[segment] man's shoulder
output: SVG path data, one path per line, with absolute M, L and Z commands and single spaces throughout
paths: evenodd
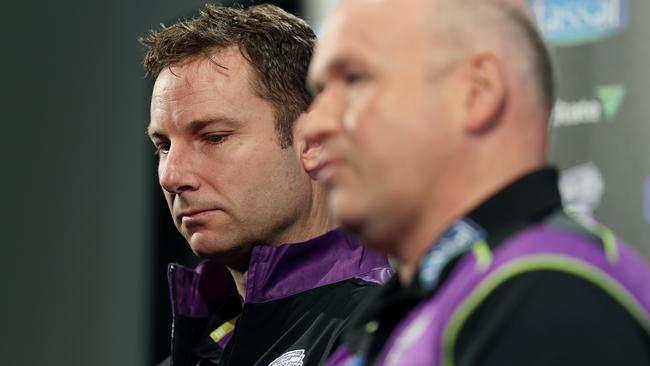
M 650 323 L 647 282 L 650 278 L 650 270 L 645 260 L 600 224 L 577 226 L 555 225 L 549 222 L 526 229 L 504 242 L 494 253 L 490 267 L 468 291 L 468 295 L 456 305 L 451 326 L 456 334 L 453 351 L 457 359 L 462 358 L 467 364 L 495 365 L 520 364 L 532 359 L 543 360 L 548 364 L 587 364 L 596 365 L 619 364 L 644 365 L 650 363 Z
M 547 360 L 549 364 L 582 364 L 601 365 L 620 364 L 643 365 L 650 363 L 650 337 L 642 322 L 617 299 L 589 280 L 566 272 L 550 270 L 536 270 L 513 276 L 498 286 L 479 304 L 472 311 L 459 328 L 454 351 L 457 359 L 462 359 L 470 365 L 520 364 L 530 359 Z M 494 338 L 498 333 L 498 341 Z

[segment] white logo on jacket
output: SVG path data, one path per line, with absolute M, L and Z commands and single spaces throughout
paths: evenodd
M 302 366 L 305 355 L 304 348 L 299 350 L 295 350 L 287 352 L 283 354 L 270 363 L 268 366 Z

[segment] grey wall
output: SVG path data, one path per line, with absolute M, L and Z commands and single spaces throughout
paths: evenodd
M 2 5 L 0 66 L 1 174 L 0 222 L 2 297 L 0 308 L 3 319 L 0 335 L 0 363 L 4 365 L 142 365 L 150 363 L 150 311 L 156 305 L 150 295 L 152 201 L 158 193 L 152 193 L 152 151 L 145 137 L 149 82 L 144 79 L 140 62 L 142 50 L 134 38 L 159 23 L 187 13 L 202 1 L 117 1 L 107 2 L 79 1 L 35 2 L 15 2 Z
M 168 352 L 170 328 L 169 306 L 165 283 L 165 266 L 168 261 L 194 262 L 186 244 L 174 229 L 157 186 L 153 150 L 144 133 L 148 120 L 148 107 L 152 81 L 145 79 L 141 64 L 143 49 L 135 39 L 161 22 L 168 23 L 191 14 L 207 1 L 187 1 L 119 0 L 108 2 L 66 0 L 57 2 L 14 2 L 3 5 L 0 27 L 0 115 L 3 130 L 0 134 L 0 206 L 1 290 L 0 313 L 3 317 L 0 339 L 0 365 L 147 365 L 159 361 Z M 294 1 L 277 1 L 283 7 L 295 10 Z

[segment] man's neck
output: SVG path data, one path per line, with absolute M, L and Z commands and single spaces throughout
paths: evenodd
M 311 228 L 307 227 L 299 231 L 299 235 L 295 235 L 285 236 L 282 240 L 274 241 L 267 244 L 258 244 L 261 245 L 268 245 L 275 247 L 284 244 L 291 244 L 304 242 L 319 236 L 332 229 L 333 227 L 322 225 L 317 226 L 313 225 Z M 245 265 L 239 266 L 230 266 L 226 265 L 234 280 L 239 297 L 242 303 L 244 303 L 246 295 L 247 283 L 248 276 L 247 275 L 251 264 L 250 261 L 254 246 L 250 252 Z
M 308 213 L 300 220 L 293 224 L 291 228 L 285 230 L 282 234 L 277 236 L 273 239 L 266 242 L 266 245 L 277 246 L 285 244 L 304 242 L 319 236 L 335 228 L 334 222 L 325 207 L 324 202 L 324 197 L 321 196 L 320 191 L 314 193 L 314 199 Z M 247 286 L 247 275 L 250 264 L 250 256 L 255 248 L 251 248 L 250 252 L 245 265 L 238 267 L 227 266 L 234 280 L 238 294 L 242 303 L 245 301 L 246 290 Z
M 422 258 L 430 248 L 433 242 L 452 224 L 466 215 L 500 190 L 520 177 L 539 168 L 545 163 L 541 161 L 534 161 L 527 165 L 521 165 L 519 169 L 511 169 L 509 173 L 502 172 L 493 176 L 491 180 L 482 179 L 480 185 L 468 186 L 461 190 L 456 189 L 457 195 L 448 194 L 443 198 L 436 200 L 436 205 L 430 205 L 430 209 L 424 211 L 418 220 L 414 220 L 415 223 L 410 231 L 406 231 L 399 238 L 395 238 L 394 242 L 399 244 L 391 246 L 397 250 L 393 253 L 399 264 L 398 277 L 403 286 L 410 285 L 419 267 Z M 462 186 L 455 183 L 456 188 Z M 478 180 L 466 180 L 469 181 L 478 182 Z
M 244 271 L 231 268 L 232 267 L 227 267 L 230 273 L 233 278 L 239 298 L 242 304 L 244 303 L 246 291 L 247 279 L 248 270 L 244 270 Z

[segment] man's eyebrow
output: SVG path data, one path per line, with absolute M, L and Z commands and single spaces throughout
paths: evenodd
M 236 128 L 242 125 L 242 121 L 235 118 L 223 115 L 217 115 L 215 116 L 210 116 L 191 121 L 186 128 L 195 133 L 200 131 L 209 126 L 215 125 L 222 126 L 228 128 Z
M 327 79 L 340 74 L 344 71 L 350 67 L 351 61 L 345 57 L 341 56 L 335 58 L 327 63 L 322 74 L 318 79 L 314 80 L 308 79 L 307 84 L 308 91 L 312 94 L 313 97 L 317 96 L 325 87 L 323 79 Z
M 162 139 L 167 137 L 166 134 L 161 131 L 159 131 L 154 127 L 150 124 L 145 132 L 145 133 L 149 138 L 153 140 L 156 139 Z
M 192 133 L 197 133 L 207 127 L 214 125 L 216 125 L 230 129 L 234 129 L 242 125 L 243 122 L 235 118 L 218 114 L 217 116 L 210 116 L 191 121 L 183 128 Z M 157 128 L 150 124 L 147 129 L 146 134 L 152 139 L 164 139 L 168 138 L 167 133 Z

